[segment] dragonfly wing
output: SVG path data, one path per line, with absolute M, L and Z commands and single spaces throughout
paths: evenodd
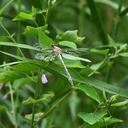
M 44 55 L 43 57 L 41 53 L 37 53 L 35 56 L 35 59 L 39 60 L 43 60 L 44 59 Z
M 92 62 L 88 59 L 79 57 L 71 55 L 72 54 L 68 54 L 62 53 L 62 56 L 66 59 L 72 60 L 76 60 L 88 62 Z
M 84 52 L 88 52 L 90 50 L 87 48 L 77 48 L 77 50 L 68 48 L 64 48 L 66 49 L 62 49 L 62 52 L 67 53 L 77 53 Z

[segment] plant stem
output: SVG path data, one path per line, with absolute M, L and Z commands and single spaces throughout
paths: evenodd
M 20 39 L 21 33 L 21 25 L 20 21 L 18 21 L 18 24 L 17 28 L 18 26 L 17 38 L 17 42 L 20 43 L 21 41 L 21 37 Z M 18 10 L 18 14 L 20 12 L 21 8 L 21 0 L 17 0 Z M 17 48 L 17 52 L 19 55 L 19 50 Z
M 9 82 L 9 86 L 11 98 L 12 111 L 12 112 L 15 123 L 15 128 L 18 128 L 17 124 L 16 121 L 17 123 L 16 119 L 16 115 L 15 106 L 13 94 L 13 90 L 11 84 Z
M 107 45 L 109 43 L 107 35 L 103 27 L 101 19 L 96 8 L 96 6 L 94 0 L 87 0 L 88 5 L 90 9 L 93 20 L 96 26 L 98 31 L 99 31 L 99 35 L 102 41 L 103 45 Z
M 45 24 L 45 26 L 48 22 L 48 16 L 51 5 L 51 0 L 48 0 L 48 7 L 46 11 Z
M 9 32 L 1 22 L 0 24 L 3 29 L 7 34 L 12 41 L 13 43 L 17 43 L 10 33 Z M 24 56 L 24 55 L 21 50 L 22 49 L 18 48 L 19 51 L 22 56 L 23 58 Z
M 0 16 L 6 9 L 7 8 L 12 4 L 14 0 L 11 0 L 3 6 L 0 10 Z
M 67 92 L 65 93 L 67 94 L 65 94 L 54 103 L 48 110 L 49 111 L 46 111 L 40 120 L 47 116 L 54 108 L 66 98 L 72 91 L 71 89 Z
M 37 99 L 39 98 L 40 94 L 40 89 L 42 85 L 41 84 L 41 72 L 39 71 L 38 75 L 38 79 L 36 85 L 34 98 Z M 33 104 L 32 111 L 32 115 L 31 124 L 31 128 L 34 128 L 34 124 L 35 110 L 36 104 Z
M 79 10 L 78 23 L 78 31 L 80 36 L 83 36 L 84 30 L 85 29 L 84 26 L 84 21 L 85 23 L 84 18 L 84 6 L 85 0 L 80 0 L 79 5 Z

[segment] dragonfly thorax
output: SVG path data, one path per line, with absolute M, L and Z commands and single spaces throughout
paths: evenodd
M 57 56 L 60 54 L 61 54 L 61 48 L 57 47 L 58 46 L 53 46 L 53 51 L 56 57 Z

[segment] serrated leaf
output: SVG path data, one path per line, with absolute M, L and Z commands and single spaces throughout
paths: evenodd
M 38 112 L 40 113 L 35 113 L 34 122 L 38 122 L 43 115 L 45 113 L 41 112 Z M 26 119 L 31 121 L 32 117 L 32 114 L 26 114 L 25 117 Z
M 33 18 L 32 14 L 27 13 L 23 12 L 21 12 L 12 20 L 15 21 L 20 21 L 29 20 L 33 20 Z
M 100 120 L 107 114 L 106 111 L 99 111 L 92 113 L 88 113 L 80 112 L 78 115 L 78 117 L 82 119 L 83 121 L 88 123 L 88 124 L 92 125 L 96 123 Z
M 54 93 L 52 92 L 48 92 L 47 94 L 43 94 L 41 98 L 37 99 L 31 98 L 33 97 L 30 97 L 27 99 L 23 101 L 23 104 L 27 105 L 34 104 L 39 103 L 37 102 L 49 101 L 54 95 Z
M 76 86 L 74 86 L 74 89 L 79 90 L 85 93 L 85 94 L 99 103 L 100 103 L 100 98 L 96 90 L 94 90 L 96 89 L 92 87 L 85 84 L 79 84 Z
M 28 36 L 35 36 L 33 37 L 38 36 L 38 31 L 41 30 L 45 31 L 47 27 L 47 26 L 36 27 L 28 26 L 27 26 L 24 31 L 24 34 Z
M 38 102 L 38 101 L 34 99 L 31 97 L 30 97 L 25 100 L 23 102 L 24 105 L 34 104 Z
M 69 31 L 70 30 L 67 31 L 63 33 L 62 33 L 61 37 L 61 41 L 70 41 L 76 43 L 80 43 L 86 38 L 84 37 L 79 37 L 77 33 L 79 31 L 75 30 Z
M 102 119 L 95 124 L 93 125 L 86 124 L 86 125 L 81 128 L 99 128 L 99 125 L 101 127 L 105 127 L 112 124 L 116 123 L 120 123 L 124 121 L 116 118 L 108 117 L 106 117 Z
M 51 46 L 54 42 L 53 41 L 53 40 L 44 33 L 42 29 L 41 31 L 39 28 L 38 32 L 38 36 L 40 45 L 44 48 Z
M 62 53 L 62 55 L 65 59 L 74 60 L 84 61 L 87 62 L 92 62 L 88 59 L 79 57 L 71 55 L 71 54 Z
M 76 44 L 70 41 L 61 41 L 60 40 L 59 45 L 64 46 L 77 50 L 77 48 Z

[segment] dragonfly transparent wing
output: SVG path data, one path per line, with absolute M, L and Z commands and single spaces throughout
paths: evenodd
M 88 52 L 89 50 L 89 48 L 77 48 L 77 50 L 68 48 L 66 48 L 61 50 L 63 51 L 61 52 L 66 53 L 75 53 Z

